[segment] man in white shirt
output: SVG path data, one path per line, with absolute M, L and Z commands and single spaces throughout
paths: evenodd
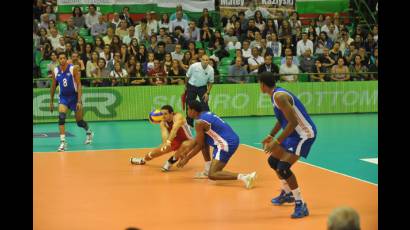
M 124 37 L 122 41 L 124 41 L 122 42 L 128 46 L 133 38 L 134 38 L 138 39 L 136 35 L 135 34 L 135 27 L 133 26 L 129 26 L 128 31 L 128 35 Z
M 148 29 L 147 24 L 147 22 L 145 18 L 143 18 L 140 23 L 139 25 L 135 26 L 135 33 L 138 39 L 139 44 L 140 43 L 145 41 L 148 40 L 151 35 L 151 33 Z
M 176 19 L 170 22 L 170 25 L 169 30 L 171 33 L 174 32 L 175 27 L 178 26 L 182 26 L 180 27 L 184 30 L 182 31 L 186 31 L 188 27 L 188 23 L 187 20 L 183 19 L 182 16 L 183 14 L 181 10 L 178 10 L 176 14 Z
M 91 28 L 91 35 L 94 36 L 104 36 L 107 32 L 108 27 L 106 23 L 104 21 L 104 17 L 101 15 L 99 15 L 98 18 L 98 22 L 97 24 L 93 24 Z
M 111 24 L 110 26 L 114 28 L 114 31 L 118 28 L 121 21 L 118 13 L 116 12 L 114 13 L 113 14 L 113 19 L 111 20 Z
M 196 27 L 195 22 L 196 21 L 190 21 L 189 23 L 189 27 L 186 29 L 184 33 L 184 37 L 186 38 L 186 42 L 193 41 L 200 41 L 200 32 L 199 28 Z
M 181 44 L 176 44 L 175 47 L 175 51 L 173 52 L 171 52 L 172 59 L 176 59 L 177 60 L 182 61 L 183 55 L 184 55 L 182 51 L 181 52 L 182 47 L 181 49 Z
M 244 40 L 246 41 L 243 41 L 242 50 L 242 55 L 244 58 L 248 58 L 252 56 L 252 52 L 250 48 L 250 42 L 248 40 Z
M 59 48 L 60 43 L 59 39 L 62 37 L 55 28 L 51 28 L 50 31 L 50 36 L 48 36 L 48 38 L 50 41 L 53 48 L 54 51 L 58 46 Z
M 152 12 L 147 12 L 146 14 L 147 26 L 148 30 L 152 33 L 150 34 L 157 34 L 158 32 L 158 24 L 157 20 L 154 19 L 153 16 L 155 13 L 154 11 L 150 11 Z
M 332 23 L 331 18 L 330 16 L 326 16 L 325 19 L 325 26 L 324 24 L 321 28 L 321 32 L 323 31 L 327 33 L 328 35 L 330 27 Z M 335 28 L 335 32 L 338 33 L 339 33 L 339 31 L 336 25 Z
M 302 32 L 302 40 L 300 40 L 297 44 L 297 56 L 300 56 L 304 54 L 307 49 L 313 50 L 313 42 L 308 39 L 308 34 L 306 32 Z
M 299 68 L 294 64 L 293 63 L 293 56 L 286 56 L 286 63 L 281 65 L 280 68 L 279 73 L 281 74 L 280 76 L 280 80 L 286 82 L 297 82 L 299 76 L 294 74 L 299 74 Z M 288 75 L 281 75 L 283 74 L 290 74 Z
M 85 23 L 87 27 L 91 29 L 92 25 L 97 24 L 98 22 L 98 18 L 101 14 L 101 13 L 96 11 L 96 6 L 94 4 L 90 4 L 92 5 L 89 5 L 89 11 L 85 16 Z
M 257 74 L 258 72 L 258 68 L 262 65 L 263 65 L 265 60 L 264 59 L 263 57 L 259 55 L 259 51 L 257 47 L 253 47 L 252 50 L 252 55 L 249 59 L 248 57 L 248 62 L 250 73 L 251 74 Z
M 329 30 L 328 34 L 327 32 L 328 37 L 333 41 L 331 42 L 335 42 L 338 38 L 339 35 L 338 32 L 336 32 L 335 28 L 337 27 L 333 24 L 331 24 Z

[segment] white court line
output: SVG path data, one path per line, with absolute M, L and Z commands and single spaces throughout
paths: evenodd
M 376 158 L 366 158 L 360 159 L 360 160 L 368 162 L 374 164 L 378 165 L 378 157 Z
M 365 180 L 364 180 L 348 175 L 331 170 L 318 166 L 305 162 L 301 161 L 298 161 L 301 163 L 312 166 L 313 167 L 319 168 L 323 170 L 327 171 L 341 175 L 354 179 L 358 180 L 362 182 L 368 183 L 373 185 L 377 186 L 379 185 Z M 245 144 L 240 144 L 257 150 L 264 152 L 262 149 L 256 148 L 256 147 Z
M 47 154 L 53 153 L 57 153 L 74 152 L 86 152 L 103 151 L 108 151 L 125 150 L 135 150 L 148 149 L 152 149 L 156 147 L 150 148 L 151 147 L 147 147 L 145 148 L 127 148 L 111 149 L 106 149 L 90 150 L 75 150 L 71 151 L 57 152 L 59 151 L 51 152 L 32 152 L 35 153 L 49 153 Z

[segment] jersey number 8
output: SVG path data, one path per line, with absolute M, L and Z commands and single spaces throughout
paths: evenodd
M 67 84 L 67 79 L 64 78 L 63 81 L 63 86 L 66 87 L 67 87 L 68 83 Z

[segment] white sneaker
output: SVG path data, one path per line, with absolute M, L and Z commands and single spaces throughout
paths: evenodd
M 144 159 L 145 158 L 140 158 L 134 157 L 136 158 L 130 158 L 130 160 L 131 164 L 140 165 L 144 165 L 146 163 Z
M 67 142 L 63 141 L 61 141 L 58 149 L 58 152 L 64 152 L 67 148 Z
M 92 132 L 86 134 L 86 139 L 85 144 L 91 144 L 93 139 L 94 133 Z
M 254 173 L 247 174 L 244 179 L 245 185 L 245 186 L 247 189 L 251 189 L 254 185 L 254 183 L 256 179 L 256 172 L 252 172 Z
M 163 172 L 167 172 L 170 171 L 170 170 L 172 166 L 173 165 L 169 163 L 168 160 L 167 160 L 161 169 Z
M 194 179 L 208 179 L 208 173 L 204 171 L 200 171 L 202 172 L 196 172 L 194 176 Z

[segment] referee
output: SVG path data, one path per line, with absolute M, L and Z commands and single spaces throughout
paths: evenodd
M 209 58 L 206 54 L 201 57 L 201 62 L 193 63 L 189 68 L 186 75 L 188 79 L 186 88 L 187 90 L 187 94 L 186 103 L 188 103 L 196 99 L 198 95 L 205 111 L 209 111 L 208 101 L 210 92 L 212 87 L 212 83 L 214 82 L 214 71 L 213 67 L 209 65 Z M 194 127 L 193 123 L 193 119 L 187 116 L 187 123 L 192 127 Z

